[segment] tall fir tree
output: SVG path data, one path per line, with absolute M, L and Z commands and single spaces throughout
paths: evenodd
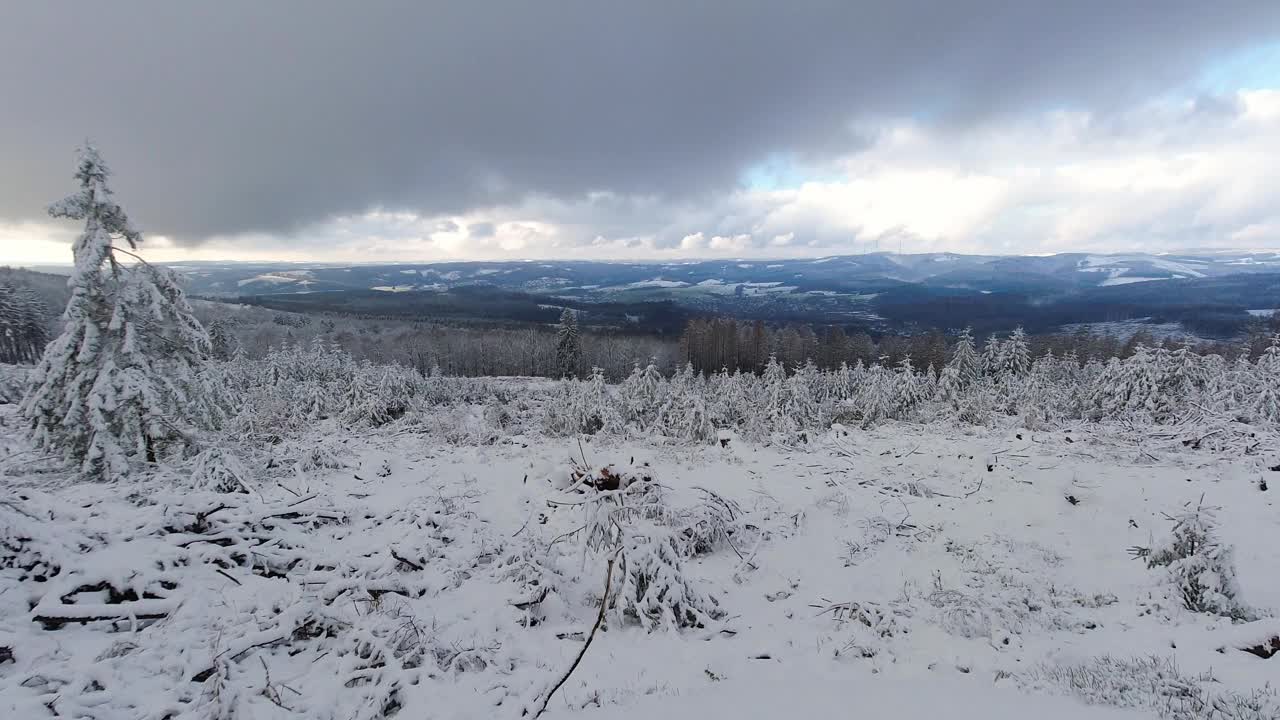
M 127 475 L 137 462 L 152 462 L 188 443 L 196 420 L 190 410 L 196 375 L 209 353 L 209 339 L 191 310 L 173 274 L 147 263 L 134 254 L 142 238 L 107 186 L 110 171 L 92 145 L 81 147 L 76 177 L 81 189 L 48 209 L 51 217 L 84 220 L 84 229 L 73 245 L 74 266 L 69 281 L 71 296 L 63 316 L 64 330 L 46 349 L 33 374 L 32 386 L 20 408 L 30 423 L 35 444 L 77 465 L 82 476 L 106 481 Z M 126 265 L 117 253 L 135 261 Z M 116 245 L 127 242 L 128 251 Z
M 562 378 L 571 377 L 577 377 L 582 355 L 581 341 L 576 314 L 572 309 L 565 308 L 561 314 L 558 332 L 556 355 L 556 363 L 557 375 Z
M 1024 375 L 1030 370 L 1032 363 L 1031 353 L 1023 327 L 1017 326 L 1004 343 L 1003 354 L 1004 370 L 1007 374 L 1018 376 Z
M 950 363 L 946 366 L 953 369 L 956 381 L 960 387 L 967 387 L 978 379 L 981 373 L 982 359 L 977 352 L 970 328 L 966 327 L 957 338 L 956 345 Z

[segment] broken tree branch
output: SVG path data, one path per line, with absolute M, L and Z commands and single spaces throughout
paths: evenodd
M 568 670 L 544 697 L 540 707 L 534 715 L 534 720 L 540 717 L 547 709 L 550 699 L 568 679 L 581 662 L 597 631 L 603 622 L 608 605 L 609 592 L 611 587 L 611 577 L 615 562 L 622 548 L 620 546 L 609 559 L 606 574 L 604 591 L 601 606 L 597 618 L 580 651 Z

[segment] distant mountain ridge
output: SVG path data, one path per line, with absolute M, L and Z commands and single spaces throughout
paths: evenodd
M 1050 331 L 1066 325 L 1154 318 L 1163 322 L 1182 322 L 1191 332 L 1210 337 L 1229 337 L 1240 332 L 1253 314 L 1280 307 L 1280 251 L 1185 254 L 1115 254 L 1073 253 L 1044 256 L 876 253 L 789 260 L 697 260 L 654 262 L 530 260 L 368 264 L 198 262 L 169 265 L 184 277 L 189 293 L 210 298 L 235 299 L 285 309 L 471 321 L 549 322 L 563 306 L 576 307 L 604 324 L 638 331 L 658 322 L 664 331 L 694 315 L 722 315 L 771 321 L 856 326 L 883 333 L 971 325 L 979 331 L 998 331 L 1022 324 L 1032 331 Z
M 468 285 L 489 285 L 527 292 L 587 294 L 702 288 L 701 293 L 722 294 L 742 283 L 746 289 L 792 287 L 797 291 L 873 292 L 902 283 L 996 291 L 1012 290 L 1029 284 L 1076 289 L 1162 280 L 1213 277 L 1239 273 L 1280 272 L 1280 252 L 1185 255 L 1121 254 L 1114 255 L 1077 253 L 1042 256 L 963 255 L 948 253 L 901 255 L 881 253 L 784 260 L 699 260 L 656 262 L 587 261 L 469 261 L 369 264 L 281 263 L 175 263 L 170 266 L 185 276 L 193 293 L 212 296 L 237 296 L 334 290 L 377 289 L 388 291 L 439 290 Z

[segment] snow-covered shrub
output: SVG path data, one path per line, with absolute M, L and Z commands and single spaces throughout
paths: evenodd
M 314 439 L 287 442 L 277 447 L 275 454 L 275 464 L 287 466 L 291 465 L 302 472 L 312 472 L 320 470 L 350 468 L 350 452 L 344 445 L 331 439 Z
M 1172 659 L 1158 656 L 1128 658 L 1102 656 L 1083 664 L 1041 666 L 1020 680 L 1027 689 L 1048 690 L 1077 697 L 1090 704 L 1150 710 L 1169 720 L 1272 720 L 1280 715 L 1280 700 L 1274 690 L 1256 690 L 1248 694 L 1222 689 L 1212 675 L 1189 676 L 1182 673 Z
M 48 528 L 49 517 L 32 506 L 26 497 L 17 493 L 6 493 L 0 496 L 0 578 L 20 581 L 29 579 L 42 582 L 58 574 L 61 570 L 63 552 L 61 543 Z
M 20 401 L 28 386 L 30 370 L 28 368 L 7 364 L 0 364 L 0 404 L 16 403 Z
M 272 441 L 297 437 L 319 421 L 336 418 L 355 426 L 377 426 L 407 415 L 403 423 L 431 435 L 450 425 L 451 443 L 492 443 L 495 434 L 639 436 L 712 443 L 726 430 L 753 441 L 795 444 L 827 430 L 833 422 L 865 428 L 885 421 L 929 422 L 938 418 L 990 427 L 1016 416 L 1021 426 L 1044 431 L 1077 420 L 1173 425 L 1197 417 L 1274 427 L 1280 419 L 1280 342 L 1253 362 L 1245 357 L 1232 363 L 1178 349 L 1140 348 L 1132 357 L 1082 363 L 1074 355 L 1024 358 L 1023 342 L 1014 337 L 990 341 L 984 361 L 964 337 L 942 372 L 918 371 L 906 359 L 891 366 L 887 360 L 823 370 L 808 362 L 789 369 L 775 359 L 759 374 L 725 371 L 706 377 L 688 365 L 666 378 L 652 365 L 637 368 L 621 384 L 609 385 L 598 370 L 586 378 L 516 384 L 488 378 L 420 377 L 408 368 L 357 363 L 348 353 L 319 341 L 274 349 L 260 362 L 249 362 L 242 355 L 218 364 L 200 376 L 216 397 L 200 415 L 231 418 L 221 424 L 238 437 Z M 440 415 L 462 405 L 483 407 L 483 424 L 463 413 L 464 428 Z
M 658 412 L 663 403 L 660 393 L 664 391 L 666 383 L 655 365 L 650 363 L 643 370 L 637 365 L 629 376 L 619 385 L 618 392 L 621 419 L 626 424 L 633 426 L 637 432 L 643 434 L 650 430 L 656 421 Z
M 374 427 L 384 425 L 400 418 L 409 411 L 420 387 L 420 379 L 411 370 L 395 365 L 378 368 L 366 362 L 360 365 L 345 397 L 343 416 L 347 422 Z
M 853 601 L 831 605 L 822 611 L 821 615 L 830 615 L 839 627 L 851 630 L 851 634 L 835 652 L 837 658 L 874 658 L 885 652 L 888 647 L 887 640 L 905 630 L 899 626 L 897 609 L 872 602 L 861 602 Z
M 562 504 L 583 509 L 584 517 L 581 532 L 584 550 L 615 558 L 617 566 L 608 600 L 613 620 L 627 624 L 637 624 L 649 631 L 703 626 L 709 621 L 724 616 L 715 598 L 699 589 L 684 571 L 683 556 L 701 542 L 707 548 L 714 540 L 715 528 L 680 524 L 687 516 L 671 510 L 666 501 L 662 486 L 654 481 L 644 465 L 635 470 L 622 470 L 610 464 L 596 470 L 575 464 L 561 486 L 578 497 Z
M 553 437 L 580 434 L 592 435 L 604 432 L 615 432 L 623 426 L 603 376 L 598 368 L 594 368 L 591 379 L 584 381 L 566 379 L 557 383 L 557 390 L 545 403 L 541 420 L 542 430 Z
M 733 543 L 735 537 L 739 537 L 746 532 L 745 513 L 738 503 L 706 489 L 696 488 L 703 496 L 701 501 L 690 507 L 680 509 L 668 514 L 669 521 L 676 530 L 675 539 L 682 556 L 699 556 L 708 554 Z
M 515 597 L 508 603 L 522 613 L 521 624 L 528 627 L 538 624 L 544 619 L 544 602 L 553 593 L 560 593 L 566 581 L 556 563 L 557 556 L 552 553 L 548 543 L 531 530 L 504 549 L 493 565 L 494 576 L 497 580 L 515 585 Z
M 1164 542 L 1148 548 L 1135 548 L 1134 553 L 1144 560 L 1149 568 L 1163 568 L 1180 601 L 1188 610 L 1224 616 L 1237 620 L 1248 620 L 1254 618 L 1254 611 L 1240 601 L 1232 548 L 1221 543 L 1216 535 L 1216 516 L 1213 508 L 1198 506 L 1175 517 L 1171 534 Z
M 221 493 L 238 492 L 251 492 L 255 488 L 249 473 L 235 453 L 227 449 L 215 446 L 204 450 L 196 456 L 192 465 L 191 480 L 194 487 Z
M 611 597 L 613 616 L 621 622 L 638 624 L 648 631 L 663 629 L 670 630 L 704 626 L 724 614 L 714 596 L 702 591 L 686 576 L 673 531 L 654 524 L 642 528 L 630 527 L 625 531 L 619 565 L 620 576 Z
M 442 423 L 438 426 L 440 437 L 447 443 L 454 445 L 492 445 L 502 437 L 502 425 L 493 423 L 492 417 L 501 423 L 501 414 L 492 406 L 481 407 L 466 405 L 458 405 L 446 411 Z
M 665 436 L 689 442 L 701 443 L 713 441 L 716 433 L 715 423 L 711 415 L 706 381 L 688 366 L 673 377 L 659 413 L 659 426 Z
M 1099 419 L 1133 419 L 1166 423 L 1181 419 L 1193 402 L 1199 399 L 1208 381 L 1207 360 L 1185 349 L 1171 351 L 1161 348 L 1149 348 L 1139 345 L 1132 357 L 1126 359 L 1112 358 L 1094 384 L 1090 401 L 1092 415 Z

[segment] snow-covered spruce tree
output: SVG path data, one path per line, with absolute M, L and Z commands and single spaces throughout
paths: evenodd
M 895 419 L 905 420 L 910 418 L 917 408 L 927 397 L 927 383 L 923 381 L 921 376 L 914 371 L 910 356 L 906 355 L 899 363 L 895 371 L 892 395 L 894 399 L 892 415 Z
M 1030 351 L 1023 328 L 1019 326 L 1014 329 L 1009 338 L 1005 341 L 1003 351 L 1004 372 L 1009 375 L 1022 376 L 1030 370 L 1032 363 Z
M 715 426 L 706 403 L 707 396 L 706 383 L 702 375 L 696 372 L 690 362 L 683 369 L 672 377 L 661 413 L 661 425 L 665 435 L 690 442 L 704 442 L 712 440 L 716 435 Z
M 33 375 L 31 389 L 20 407 L 31 426 L 36 444 L 75 463 L 84 476 L 105 481 L 126 475 L 136 461 L 154 462 L 163 455 L 185 446 L 198 419 L 190 414 L 189 396 L 197 373 L 208 355 L 208 339 L 172 273 L 144 262 L 133 253 L 142 239 L 106 185 L 110 172 L 92 145 L 81 148 L 77 173 L 80 191 L 49 207 L 52 217 L 84 220 L 84 231 L 73 244 L 74 265 L 69 283 L 71 290 L 61 335 L 48 345 Z M 122 264 L 117 252 L 137 262 Z M 122 240 L 131 250 L 116 246 Z
M 821 405 L 818 399 L 820 373 L 811 360 L 797 366 L 792 374 L 783 382 L 782 409 L 783 414 L 790 419 L 796 428 L 819 428 L 823 426 L 825 418 L 821 417 Z
M 1135 554 L 1144 560 L 1149 568 L 1164 567 L 1179 599 L 1188 610 L 1219 615 L 1241 621 L 1254 620 L 1257 614 L 1240 600 L 1232 547 L 1222 543 L 1217 539 L 1215 509 L 1199 505 L 1175 517 L 1171 535 L 1164 542 L 1149 548 L 1135 548 Z
M 652 426 L 660 406 L 660 394 L 664 385 L 663 378 L 652 361 L 642 370 L 637 364 L 631 373 L 619 386 L 619 401 L 621 405 L 622 422 L 633 426 L 642 434 L 648 431 Z
M 1274 336 L 1269 346 L 1258 359 L 1256 365 L 1255 384 L 1257 391 L 1253 399 L 1253 412 L 1255 417 L 1266 422 L 1280 423 L 1280 334 Z
M 990 335 L 985 343 L 980 360 L 981 369 L 984 374 L 993 377 L 997 376 L 1002 372 L 1004 365 L 1004 345 L 995 335 Z
M 565 308 L 561 314 L 558 332 L 556 355 L 556 371 L 559 378 L 577 377 L 582 354 L 581 341 L 576 314 L 572 309 Z
M 770 355 L 762 375 L 760 396 L 756 400 L 755 421 L 748 423 L 753 437 L 762 438 L 767 437 L 773 432 L 790 433 L 796 429 L 794 418 L 787 414 L 786 401 L 786 384 L 787 376 L 785 368 L 774 355 Z
M 958 389 L 967 387 L 977 381 L 981 373 L 982 359 L 977 352 L 970 328 L 966 327 L 958 336 L 952 358 L 945 368 L 953 370 L 954 381 Z

